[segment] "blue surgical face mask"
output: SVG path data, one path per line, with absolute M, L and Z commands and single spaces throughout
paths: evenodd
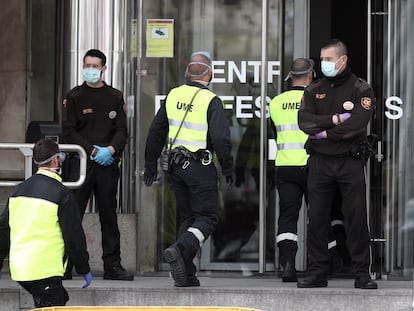
M 337 69 L 335 68 L 336 64 L 341 58 L 339 58 L 336 62 L 322 61 L 321 62 L 321 70 L 323 74 L 327 77 L 335 77 L 341 67 Z
M 83 76 L 86 82 L 93 84 L 95 84 L 100 81 L 101 75 L 101 70 L 94 68 L 84 68 L 83 71 Z

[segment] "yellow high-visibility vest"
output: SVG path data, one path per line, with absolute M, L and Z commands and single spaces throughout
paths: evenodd
M 208 89 L 201 89 L 196 95 L 192 103 L 190 103 L 194 95 L 200 88 L 194 86 L 182 85 L 182 86 L 172 89 L 167 96 L 166 109 L 169 124 L 168 147 L 173 142 L 171 149 L 181 145 L 193 152 L 194 152 L 200 149 L 206 149 L 207 145 L 207 134 L 208 128 L 207 113 L 210 102 L 216 95 Z M 187 109 L 188 111 L 180 130 L 180 125 L 184 117 Z M 178 130 L 179 130 L 177 137 L 176 136 Z
M 12 279 L 16 281 L 26 281 L 37 280 L 55 276 L 63 276 L 65 267 L 63 260 L 65 248 L 61 230 L 58 219 L 58 204 L 41 198 L 18 196 L 9 198 L 10 251 L 9 256 L 10 271 Z M 57 175 L 41 169 L 38 173 L 47 175 L 52 177 Z
M 272 121 L 276 127 L 277 135 L 276 141 L 277 147 L 275 166 L 302 166 L 306 165 L 309 156 L 304 148 L 304 145 L 308 138 L 308 135 L 301 131 L 298 125 L 297 116 L 304 90 L 290 90 L 279 95 L 272 99 L 269 105 L 270 114 Z

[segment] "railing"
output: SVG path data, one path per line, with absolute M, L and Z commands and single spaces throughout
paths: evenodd
M 86 163 L 87 157 L 86 153 L 82 147 L 78 145 L 72 144 L 59 144 L 60 151 L 66 151 L 75 152 L 79 154 L 80 160 L 80 172 L 78 181 L 68 182 L 63 182 L 63 184 L 69 188 L 77 188 L 81 186 L 85 180 L 86 176 Z M 0 143 L 0 150 L 5 149 L 18 149 L 22 153 L 25 158 L 25 179 L 29 178 L 32 174 L 32 162 L 34 144 L 24 143 Z M 0 186 L 11 187 L 16 186 L 24 180 L 15 180 L 11 181 L 5 180 L 0 180 Z

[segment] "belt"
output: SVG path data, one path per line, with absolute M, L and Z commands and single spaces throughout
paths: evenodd
M 351 157 L 352 155 L 349 151 L 344 153 L 336 154 L 325 154 L 313 151 L 309 154 L 313 155 L 317 155 L 322 157 L 333 158 L 338 158 Z
M 190 165 L 190 161 L 191 159 L 199 161 L 203 164 L 201 165 L 207 165 L 211 164 L 212 160 L 212 153 L 210 150 L 206 149 L 199 150 L 195 152 L 192 152 L 182 146 L 178 146 L 171 151 L 172 156 L 171 157 L 171 162 L 181 166 L 184 170 L 185 169 Z

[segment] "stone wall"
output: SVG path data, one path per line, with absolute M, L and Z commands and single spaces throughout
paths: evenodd
M 27 0 L 2 1 L 0 13 L 0 27 L 1 31 L 0 42 L 0 131 L 1 135 L 0 142 L 24 142 L 25 136 L 27 108 L 26 101 L 26 73 L 27 63 L 26 59 L 27 51 Z M 22 179 L 24 175 L 23 163 L 24 159 L 20 152 L 0 150 L 0 178 L 12 179 L 15 178 Z

